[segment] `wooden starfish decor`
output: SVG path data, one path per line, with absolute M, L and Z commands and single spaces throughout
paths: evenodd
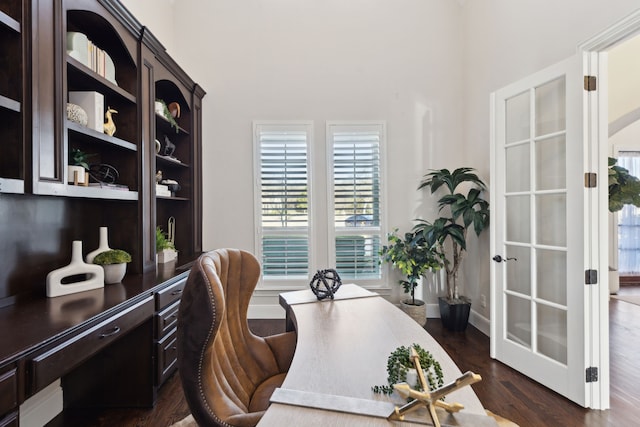
M 436 413 L 436 407 L 440 407 L 451 413 L 457 412 L 465 407 L 459 403 L 447 403 L 439 399 L 454 391 L 482 380 L 481 376 L 469 371 L 464 374 L 452 382 L 433 391 L 429 391 L 429 387 L 420 364 L 419 357 L 414 348 L 411 348 L 410 358 L 412 361 L 417 372 L 418 378 L 421 386 L 424 391 L 413 390 L 407 383 L 401 383 L 393 386 L 404 398 L 411 398 L 415 399 L 401 407 L 396 407 L 394 413 L 390 415 L 389 419 L 404 420 L 404 415 L 421 407 L 427 407 L 433 426 L 437 427 L 441 426 Z

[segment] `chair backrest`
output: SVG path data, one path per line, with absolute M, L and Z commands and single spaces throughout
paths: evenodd
M 255 388 L 266 379 L 279 373 L 278 364 L 266 341 L 250 332 L 247 320 L 249 302 L 260 275 L 260 264 L 252 254 L 238 249 L 222 249 L 202 254 L 191 269 L 181 300 L 178 319 L 178 365 L 186 399 L 194 417 L 199 425 L 256 425 L 260 415 L 249 413 L 249 404 Z

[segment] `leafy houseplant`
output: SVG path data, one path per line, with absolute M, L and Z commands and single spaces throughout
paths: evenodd
M 608 208 L 610 212 L 615 212 L 620 211 L 628 203 L 640 208 L 640 180 L 636 177 L 630 174 L 627 169 L 616 165 L 617 159 L 609 157 L 608 160 L 608 179 L 609 201 Z
M 470 301 L 466 298 L 459 295 L 457 276 L 467 248 L 467 234 L 471 227 L 478 236 L 489 226 L 489 202 L 482 197 L 482 191 L 486 189 L 484 182 L 474 173 L 474 168 L 462 167 L 451 172 L 447 169 L 433 170 L 425 175 L 418 189 L 428 187 L 432 195 L 443 186 L 448 192 L 438 200 L 440 216 L 432 222 L 420 219 L 413 231 L 424 238 L 428 246 L 434 246 L 441 257 L 441 261 L 446 271 L 446 286 L 447 290 L 446 303 L 450 305 L 459 304 L 467 304 L 470 309 Z M 458 187 L 464 185 L 472 185 L 466 195 L 458 191 Z M 463 322 L 464 326 L 455 327 L 447 326 L 449 329 L 464 330 L 469 317 L 467 308 L 467 319 Z M 440 299 L 441 317 L 444 321 L 448 318 L 447 314 L 442 312 L 444 307 Z
M 413 232 L 408 232 L 402 237 L 397 234 L 397 229 L 387 235 L 389 244 L 383 246 L 379 253 L 384 261 L 389 263 L 399 270 L 406 276 L 406 280 L 400 280 L 399 283 L 403 288 L 405 293 L 411 294 L 411 304 L 416 306 L 415 289 L 421 276 L 431 269 L 436 269 L 440 267 L 440 262 L 437 255 L 431 248 L 426 245 L 424 240 L 420 234 Z
M 381 260 L 389 263 L 402 272 L 406 279 L 402 279 L 398 282 L 403 288 L 404 292 L 410 294 L 411 298 L 401 301 L 401 309 L 420 324 L 424 325 L 426 318 L 426 305 L 424 301 L 415 299 L 415 289 L 421 276 L 423 276 L 426 271 L 439 268 L 440 262 L 438 255 L 432 248 L 432 246 L 427 246 L 423 238 L 419 234 L 412 232 L 405 233 L 404 236 L 398 236 L 397 229 L 388 234 L 388 245 L 384 245 L 380 250 Z
M 132 261 L 131 255 L 126 251 L 118 249 L 112 249 L 100 253 L 93 258 L 93 263 L 102 266 L 104 270 L 105 283 L 107 284 L 120 283 L 126 272 L 126 264 Z
M 175 260 L 177 256 L 177 251 L 172 241 L 168 239 L 166 235 L 160 227 L 156 227 L 156 251 L 158 263 L 166 263 Z
M 419 357 L 420 365 L 423 370 L 431 391 L 444 385 L 442 367 L 429 351 L 425 350 L 419 345 L 414 343 L 409 347 L 401 346 L 395 349 L 388 357 L 387 363 L 388 385 L 377 385 L 372 387 L 373 392 L 390 395 L 394 390 L 392 385 L 404 382 L 408 382 L 407 375 L 414 367 L 410 357 L 410 348 L 413 347 L 416 351 Z M 414 384 L 408 384 L 415 389 L 424 391 L 415 377 Z
M 88 159 L 95 154 L 88 154 L 81 150 L 76 148 L 69 150 L 68 175 L 68 181 L 80 184 L 88 184 L 87 176 L 86 172 L 90 169 Z

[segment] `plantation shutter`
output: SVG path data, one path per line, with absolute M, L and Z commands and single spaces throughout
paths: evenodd
M 357 279 L 379 279 L 381 275 L 378 252 L 381 244 L 381 186 L 380 153 L 383 130 L 382 125 L 353 126 L 329 125 L 329 132 L 333 155 L 333 200 L 335 243 L 335 257 L 336 269 L 342 278 Z
M 257 130 L 260 159 L 260 226 L 262 265 L 264 277 L 307 277 L 309 269 L 309 217 L 308 194 L 308 130 L 303 126 L 258 125 Z

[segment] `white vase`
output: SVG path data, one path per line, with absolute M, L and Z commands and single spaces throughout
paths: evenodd
M 95 250 L 87 254 L 85 258 L 85 263 L 89 264 L 93 263 L 94 258 L 100 253 L 107 251 L 111 249 L 108 244 L 108 227 L 100 227 L 99 232 L 99 247 Z
M 50 272 L 47 276 L 46 281 L 46 285 L 47 297 L 54 297 L 89 290 L 100 288 L 104 286 L 104 270 L 96 265 L 83 262 L 82 255 L 82 241 L 73 241 L 71 261 L 69 265 Z M 80 275 L 86 275 L 85 279 L 70 283 L 66 279 Z
M 125 263 L 120 263 L 118 264 L 112 264 L 102 265 L 104 272 L 104 280 L 105 284 L 111 284 L 120 283 L 124 277 L 126 272 L 126 268 L 127 264 Z

